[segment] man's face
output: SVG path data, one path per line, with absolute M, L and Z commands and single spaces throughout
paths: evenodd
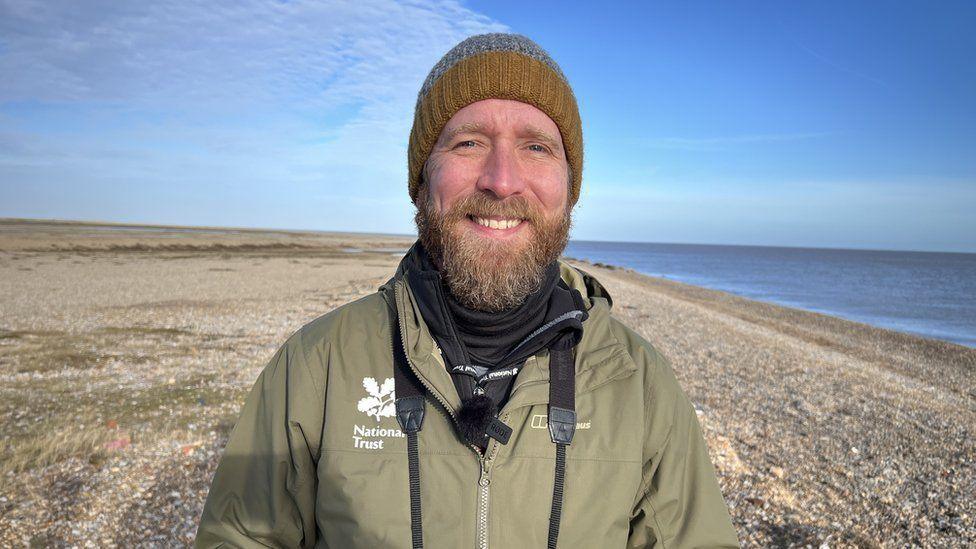
M 539 287 L 547 266 L 558 258 L 567 243 L 571 220 L 568 191 L 569 169 L 558 126 L 544 113 L 532 105 L 512 100 L 486 99 L 469 105 L 458 111 L 446 124 L 424 167 L 423 182 L 418 192 L 416 221 L 420 238 L 456 299 L 469 308 L 494 312 L 514 308 Z

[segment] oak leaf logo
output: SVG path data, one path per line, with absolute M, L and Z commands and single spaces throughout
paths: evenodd
M 369 396 L 360 399 L 357 407 L 359 411 L 365 413 L 369 416 L 375 417 L 378 423 L 383 417 L 395 417 L 395 383 L 393 378 L 386 378 L 381 387 L 373 377 L 365 377 L 363 380 L 363 386 Z

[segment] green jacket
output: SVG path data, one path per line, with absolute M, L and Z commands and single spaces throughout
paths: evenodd
M 419 440 L 422 519 L 425 547 L 434 549 L 466 547 L 537 548 L 546 546 L 554 478 L 555 450 L 547 429 L 548 349 L 526 360 L 498 417 L 514 430 L 507 445 L 491 440 L 484 456 L 458 438 L 451 417 L 460 407 L 459 397 L 438 349 L 414 303 L 403 262 L 395 275 L 375 293 L 340 307 L 308 323 L 289 337 L 265 367 L 248 398 L 218 466 L 197 532 L 196 547 L 247 547 L 410 548 L 411 540 L 407 444 L 394 415 L 392 342 L 387 299 L 394 298 L 409 361 L 431 394 Z M 576 348 L 576 434 L 568 448 L 559 548 L 738 547 L 737 540 L 710 461 L 693 406 L 682 391 L 667 360 L 643 338 L 611 316 L 611 297 L 594 277 L 560 261 L 561 278 L 581 293 L 589 307 L 582 340 Z

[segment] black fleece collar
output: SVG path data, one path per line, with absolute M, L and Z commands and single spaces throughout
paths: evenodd
M 441 350 L 463 402 L 475 394 L 479 386 L 500 408 L 506 399 L 511 383 L 526 359 L 542 349 L 556 345 L 572 347 L 582 339 L 582 324 L 588 315 L 582 296 L 559 278 L 558 262 L 554 262 L 547 269 L 547 277 L 540 290 L 529 296 L 525 302 L 512 310 L 499 313 L 487 313 L 466 309 L 451 296 L 426 251 L 418 239 L 408 252 L 405 263 L 410 271 L 408 279 L 422 316 Z

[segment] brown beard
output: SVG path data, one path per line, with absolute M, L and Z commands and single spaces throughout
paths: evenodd
M 456 300 L 469 309 L 490 312 L 509 310 L 521 304 L 528 295 L 538 290 L 543 280 L 547 266 L 556 261 L 568 243 L 568 237 L 572 222 L 571 209 L 568 205 L 562 214 L 551 219 L 544 216 L 523 197 L 516 196 L 503 201 L 496 200 L 479 191 L 463 198 L 443 215 L 438 215 L 430 198 L 428 185 L 425 181 L 418 190 L 417 210 L 415 217 L 419 239 L 441 273 L 441 277 Z M 469 215 L 506 217 L 524 219 L 521 231 L 533 231 L 527 238 L 520 237 L 515 243 L 498 241 L 476 235 L 462 226 Z

